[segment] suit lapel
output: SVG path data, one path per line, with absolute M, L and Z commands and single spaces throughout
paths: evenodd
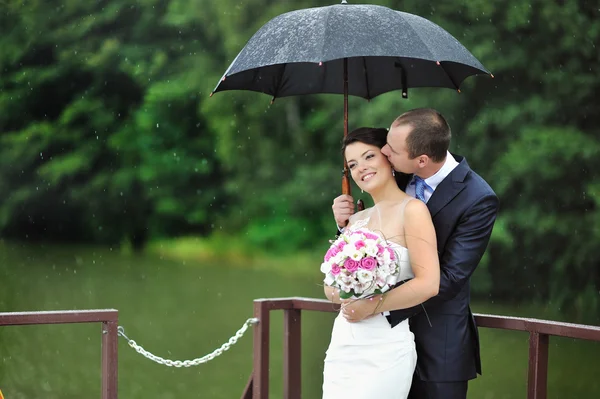
M 451 173 L 439 184 L 427 203 L 427 207 L 429 208 L 432 218 L 466 187 L 464 181 L 470 169 L 465 158 L 455 156 L 455 158 L 460 159 L 459 163 Z

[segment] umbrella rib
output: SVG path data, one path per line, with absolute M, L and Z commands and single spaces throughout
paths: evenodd
M 421 35 L 419 30 L 415 29 L 412 25 L 410 20 L 408 19 L 404 19 L 410 28 L 421 40 L 431 55 L 431 57 L 436 59 L 437 62 L 437 56 L 434 51 L 430 48 L 429 44 L 424 40 L 422 35 Z
M 438 64 L 444 72 L 449 79 L 451 83 L 456 87 L 454 88 L 460 92 L 460 89 L 453 78 L 444 67 L 444 66 L 441 62 L 437 61 Z
M 278 78 L 275 88 L 272 101 L 273 102 L 277 96 L 279 92 L 281 87 L 281 83 L 283 79 L 284 72 L 287 66 L 287 63 L 284 63 L 282 68 L 280 68 L 280 72 Z
M 362 57 L 363 61 L 364 72 L 366 91 L 368 101 L 369 100 L 371 99 L 370 95 L 369 86 L 368 76 L 367 69 L 366 57 Z

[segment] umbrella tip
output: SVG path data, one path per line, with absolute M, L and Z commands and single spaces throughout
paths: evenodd
M 403 91 L 402 94 L 402 98 L 408 98 L 408 95 L 406 91 Z
M 347 1 L 346 0 L 342 0 L 341 3 L 342 4 L 347 4 Z
M 457 92 L 460 93 L 461 92 L 460 89 L 457 89 Z
M 212 97 L 214 93 L 215 92 L 211 92 L 209 95 L 209 97 Z
M 436 65 L 440 66 L 441 65 L 439 61 L 436 61 Z
M 275 99 L 275 97 L 273 97 L 270 102 L 270 106 L 271 105 L 274 103 Z
M 490 73 L 491 78 L 494 78 L 494 75 Z
M 321 62 L 319 62 L 318 65 L 321 66 L 324 64 Z

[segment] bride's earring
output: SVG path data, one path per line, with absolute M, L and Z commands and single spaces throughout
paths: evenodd
M 362 189 L 361 188 L 361 193 L 365 194 L 364 193 L 364 190 Z
M 396 170 L 392 169 L 392 176 L 395 176 L 395 171 Z

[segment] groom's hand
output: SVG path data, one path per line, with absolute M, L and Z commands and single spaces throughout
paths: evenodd
M 376 295 L 366 299 L 341 299 L 341 311 L 344 318 L 350 322 L 358 322 L 370 317 L 373 316 L 382 295 Z
M 352 196 L 348 195 L 341 195 L 334 199 L 332 207 L 334 218 L 338 226 L 342 228 L 346 226 L 350 216 L 354 214 L 354 205 Z

